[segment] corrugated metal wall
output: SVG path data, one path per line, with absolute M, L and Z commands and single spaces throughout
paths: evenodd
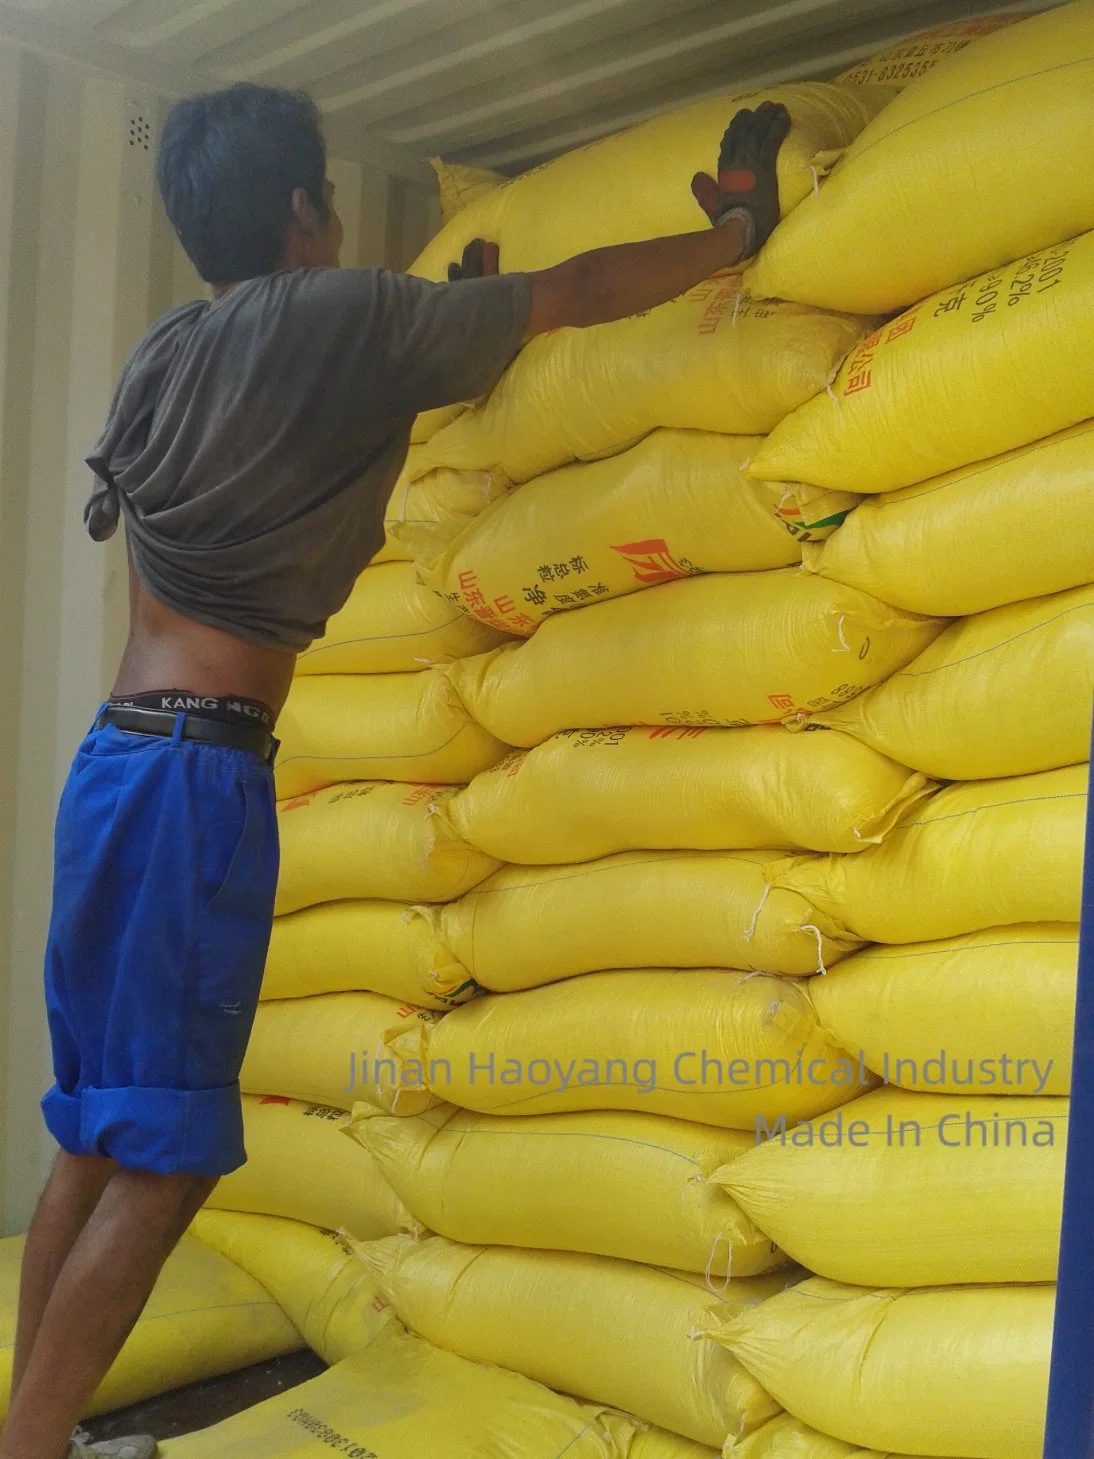
M 152 91 L 18 49 L 0 39 L 0 963 L 0 1175 L 4 1231 L 24 1229 L 52 1153 L 36 1105 L 50 1078 L 41 989 L 41 959 L 49 907 L 52 817 L 72 753 L 113 676 L 126 632 L 126 571 L 121 538 L 101 548 L 86 538 L 81 519 L 90 477 L 82 460 L 99 432 L 118 370 L 133 345 L 156 314 L 201 292 L 201 284 L 178 247 L 154 194 L 154 141 L 168 100 Z M 344 264 L 405 266 L 437 224 L 434 198 L 412 182 L 359 163 L 333 160 L 330 167 L 346 232 Z

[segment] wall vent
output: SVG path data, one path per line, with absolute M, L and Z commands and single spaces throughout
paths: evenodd
M 131 109 L 128 114 L 126 122 L 126 140 L 129 148 L 149 152 L 152 145 L 152 121 L 142 110 Z

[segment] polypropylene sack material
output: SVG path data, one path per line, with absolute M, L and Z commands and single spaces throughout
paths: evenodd
M 963 1286 L 923 1290 L 865 1289 L 814 1277 L 764 1302 L 729 1317 L 716 1335 L 791 1414 L 822 1431 L 883 1452 L 963 1455 L 973 1459 L 1041 1459 L 1055 1294 L 1053 1285 Z
M 757 1134 L 757 1120 L 776 1121 L 783 1113 L 790 1122 L 827 1111 L 863 1092 L 861 1065 L 821 1032 L 811 1001 L 801 984 L 770 976 L 720 970 L 671 971 L 643 969 L 597 973 L 532 990 L 474 1000 L 418 1034 L 416 1054 L 437 1096 L 465 1108 L 507 1117 L 592 1110 L 625 1110 L 658 1114 Z
M 887 313 L 938 290 L 1094 228 L 1094 200 L 1075 165 L 1075 139 L 1089 134 L 1094 124 L 1094 4 L 1077 0 L 983 38 L 911 84 L 858 135 L 820 189 L 777 229 L 760 256 L 752 285 L 758 292 L 862 313 Z
M 468 999 L 476 986 L 409 905 L 391 901 L 346 901 L 316 906 L 275 918 L 261 991 L 262 999 L 296 999 L 320 994 L 365 991 L 428 1008 L 443 1009 Z
M 419 1068 L 408 1066 L 402 1052 L 409 1036 L 412 1050 L 419 1042 L 416 1031 L 444 1016 L 365 991 L 266 1001 L 260 1003 L 239 1081 L 244 1093 L 281 1094 L 303 1101 L 349 1110 L 357 1100 L 367 1099 L 396 1114 L 418 1114 L 433 1103 Z
M 1094 683 L 1094 586 L 1087 586 L 1012 604 L 962 619 L 948 628 L 913 661 L 884 682 L 847 704 L 811 717 L 814 722 L 846 731 L 880 752 L 929 775 L 947 780 L 971 780 L 1031 773 L 1086 761 L 1090 754 L 1092 690 Z
M 346 604 L 328 620 L 325 634 L 298 656 L 295 672 L 299 675 L 324 674 L 368 674 L 415 671 L 496 646 L 504 635 L 456 610 L 419 581 L 412 563 L 391 562 L 368 568 L 360 575 Z
M 433 434 L 458 416 L 466 406 L 463 402 L 420 412 L 415 418 L 411 432 L 411 447 L 427 442 Z
M 614 968 L 723 966 L 795 976 L 812 975 L 854 948 L 855 940 L 831 936 L 833 926 L 804 899 L 771 887 L 781 856 L 771 849 L 733 852 L 629 852 L 581 864 L 540 867 L 507 866 L 455 904 L 421 910 L 438 939 L 481 987 L 500 992 L 530 988 L 580 974 Z
M 791 132 L 778 153 L 778 175 L 781 212 L 787 213 L 814 188 L 823 155 L 847 145 L 892 94 L 887 91 L 854 91 L 825 83 L 808 82 L 777 86 L 758 91 L 725 91 L 570 151 L 484 195 L 443 228 L 409 269 L 412 273 L 436 280 L 446 279 L 449 262 L 458 261 L 467 242 L 480 236 L 499 243 L 501 267 L 508 272 L 544 269 L 591 248 L 704 229 L 707 224 L 687 185 L 696 170 L 714 170 L 723 134 L 737 110 L 771 100 L 787 106 L 792 119 Z
M 1089 545 L 1094 536 L 1094 422 L 1088 422 L 1000 456 L 896 492 L 864 498 L 827 541 L 802 547 L 806 570 L 857 587 L 907 611 L 948 616 L 973 614 L 1020 600 L 1039 597 L 1081 585 L 1094 576 Z
M 777 725 L 733 730 L 670 727 L 563 731 L 530 751 L 515 752 L 445 803 L 443 814 L 465 840 L 503 861 L 528 864 L 579 862 L 639 848 L 714 850 L 769 848 L 854 852 L 881 840 L 909 809 L 935 789 L 932 783 L 839 731 L 795 734 Z
M 833 923 L 866 940 L 893 943 L 932 941 L 982 929 L 1031 922 L 1077 922 L 1079 918 L 1089 766 L 1079 765 L 1020 777 L 956 784 L 939 792 L 892 832 L 885 842 L 854 857 L 809 858 L 776 873 L 776 885 L 798 891 Z
M 415 1229 L 417 1222 L 401 1201 L 367 1148 L 348 1154 L 343 1130 L 348 1116 L 342 1110 L 276 1096 L 242 1096 L 247 1163 L 219 1181 L 208 1201 L 209 1208 L 284 1217 L 335 1231 L 343 1229 L 358 1239 L 367 1240 Z
M 512 1372 L 467 1361 L 404 1332 L 389 1328 L 358 1356 L 342 1361 L 325 1373 L 212 1426 L 160 1445 L 164 1459 L 312 1459 L 326 1447 L 354 1459 L 381 1454 L 387 1459 L 464 1459 L 471 1455 L 502 1459 L 642 1459 L 648 1451 L 636 1449 L 638 1426 L 623 1416 L 580 1404 Z M 688 1450 L 670 1448 L 648 1450 L 649 1459 L 689 1459 Z
M 711 1175 L 712 1184 L 728 1192 L 760 1227 L 795 1260 L 816 1274 L 861 1286 L 922 1287 L 974 1282 L 1011 1283 L 1055 1281 L 1058 1262 L 1068 1106 L 1067 1099 L 1017 1097 L 1002 1102 L 994 1094 L 948 1095 L 883 1088 L 864 1095 L 832 1113 L 779 1132 Z
M 412 447 L 403 470 L 389 499 L 384 518 L 385 544 L 373 561 L 374 565 L 394 561 L 409 561 L 417 557 L 437 554 L 492 502 L 509 489 L 510 483 L 500 472 L 437 470 L 413 478 L 420 448 Z M 462 413 L 462 408 L 444 422 L 449 423 Z
M 858 1446 L 819 1432 L 784 1411 L 736 1444 L 728 1443 L 723 1450 L 724 1459 L 924 1459 L 924 1456 L 896 1456 L 891 1453 L 882 1454 L 875 1450 L 863 1450 Z
M 718 274 L 670 302 L 641 315 L 585 329 L 565 329 L 536 337 L 521 351 L 486 401 L 468 410 L 417 450 L 411 480 L 431 469 L 498 470 L 515 483 L 525 481 L 573 460 L 589 460 L 619 452 L 660 426 L 749 436 L 764 433 L 824 387 L 846 352 L 862 338 L 865 323 L 856 317 L 825 313 L 782 302 L 755 298 L 742 289 L 739 275 Z
M 704 572 L 745 572 L 786 566 L 801 561 L 801 541 L 820 540 L 835 528 L 858 499 L 850 495 L 753 481 L 740 468 L 757 450 L 761 437 L 715 435 L 709 432 L 657 430 L 626 452 L 600 461 L 568 465 L 541 476 L 494 502 L 438 557 L 418 561 L 424 583 L 465 612 L 503 625 L 506 631 L 527 637 L 550 614 Z
M 287 799 L 351 779 L 461 784 L 502 758 L 508 747 L 500 744 L 467 713 L 438 668 L 411 674 L 305 676 L 294 680 L 276 728 L 281 744 L 274 772 L 278 798 Z
M 648 1266 L 589 1255 L 462 1245 L 435 1236 L 418 1242 L 395 1237 L 357 1247 L 362 1261 L 406 1326 L 437 1345 L 479 1362 L 510 1367 L 553 1388 L 623 1410 L 702 1443 L 718 1445 L 730 1434 L 743 1434 L 773 1415 L 778 1406 L 720 1345 L 697 1337 L 719 1312 L 727 1315 L 783 1289 L 780 1274 L 731 1282 L 722 1293 Z
M 446 677 L 477 722 L 510 744 L 530 748 L 564 729 L 646 724 L 694 727 L 772 723 L 840 703 L 886 677 L 918 655 L 945 625 L 939 620 L 908 615 L 860 592 L 790 568 L 761 573 L 714 575 L 670 583 L 648 591 L 551 618 L 528 642 L 511 645 L 431 671 Z
M 299 1350 L 305 1341 L 268 1291 L 236 1265 L 190 1237 L 184 1237 L 165 1263 L 146 1307 L 88 1408 L 90 1416 L 135 1404 L 169 1390 Z M 7 1414 L 24 1237 L 12 1236 L 0 1240 L 0 1421 Z
M 450 163 L 439 157 L 430 157 L 429 162 L 437 178 L 442 224 L 446 224 L 460 212 L 471 204 L 508 181 L 505 175 L 490 169 L 459 163 Z
M 439 1235 L 467 1243 L 585 1252 L 718 1276 L 750 1277 L 785 1264 L 781 1253 L 707 1177 L 755 1146 L 755 1136 L 643 1112 L 591 1112 L 530 1116 L 514 1120 L 444 1106 L 412 1118 L 392 1118 L 363 1103 L 356 1107 L 346 1131 L 362 1146 L 421 1223 Z
M 859 493 L 891 492 L 1019 447 L 1075 425 L 1094 415 L 1094 376 L 1074 363 L 1087 357 L 1087 322 L 1094 307 L 1094 233 L 1086 233 L 929 297 L 879 329 L 850 352 L 831 386 L 780 422 L 747 468 L 757 479 L 797 481 Z M 1094 45 L 1094 2 L 1088 7 Z M 1086 0 L 1062 8 L 1088 8 Z M 1023 26 L 1002 34 L 1017 37 Z
M 935 942 L 863 948 L 808 986 L 820 1023 L 841 1046 L 862 1052 L 866 1066 L 897 1086 L 953 1094 L 967 1093 L 976 1079 L 994 1095 L 1067 1095 L 1070 1089 L 1078 947 L 1078 927 L 1065 923 L 1040 923 L 991 928 Z
M 1022 13 L 990 15 L 948 22 L 887 46 L 868 59 L 841 73 L 837 80 L 841 85 L 879 85 L 901 90 L 912 81 L 930 73 L 939 64 L 981 38 L 1027 17 Z
M 634 1438 L 628 1459 L 718 1459 L 719 1451 L 665 1431 L 644 1426 Z
M 306 1342 L 326 1363 L 335 1363 L 368 1347 L 382 1330 L 400 1326 L 390 1308 L 381 1300 L 376 1285 L 353 1253 L 350 1238 L 297 1221 L 264 1215 L 213 1210 L 207 1207 L 198 1212 L 190 1228 L 195 1236 L 260 1282 L 299 1331 Z
M 275 909 L 279 915 L 317 904 L 351 898 L 442 902 L 460 896 L 498 868 L 496 860 L 457 837 L 442 810 L 456 792 L 453 788 L 385 782 L 350 782 L 280 802 L 278 812 L 281 855 Z

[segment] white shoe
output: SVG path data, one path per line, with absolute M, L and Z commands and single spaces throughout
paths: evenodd
M 78 1427 L 73 1432 L 66 1459 L 154 1459 L 158 1451 L 157 1441 L 149 1435 L 134 1435 L 112 1440 L 92 1442 L 87 1431 Z

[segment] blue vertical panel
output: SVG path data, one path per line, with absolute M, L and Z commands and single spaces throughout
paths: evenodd
M 1088 797 L 1086 848 L 1071 1097 L 1062 1239 L 1044 1459 L 1094 1459 L 1094 815 L 1094 797 Z

